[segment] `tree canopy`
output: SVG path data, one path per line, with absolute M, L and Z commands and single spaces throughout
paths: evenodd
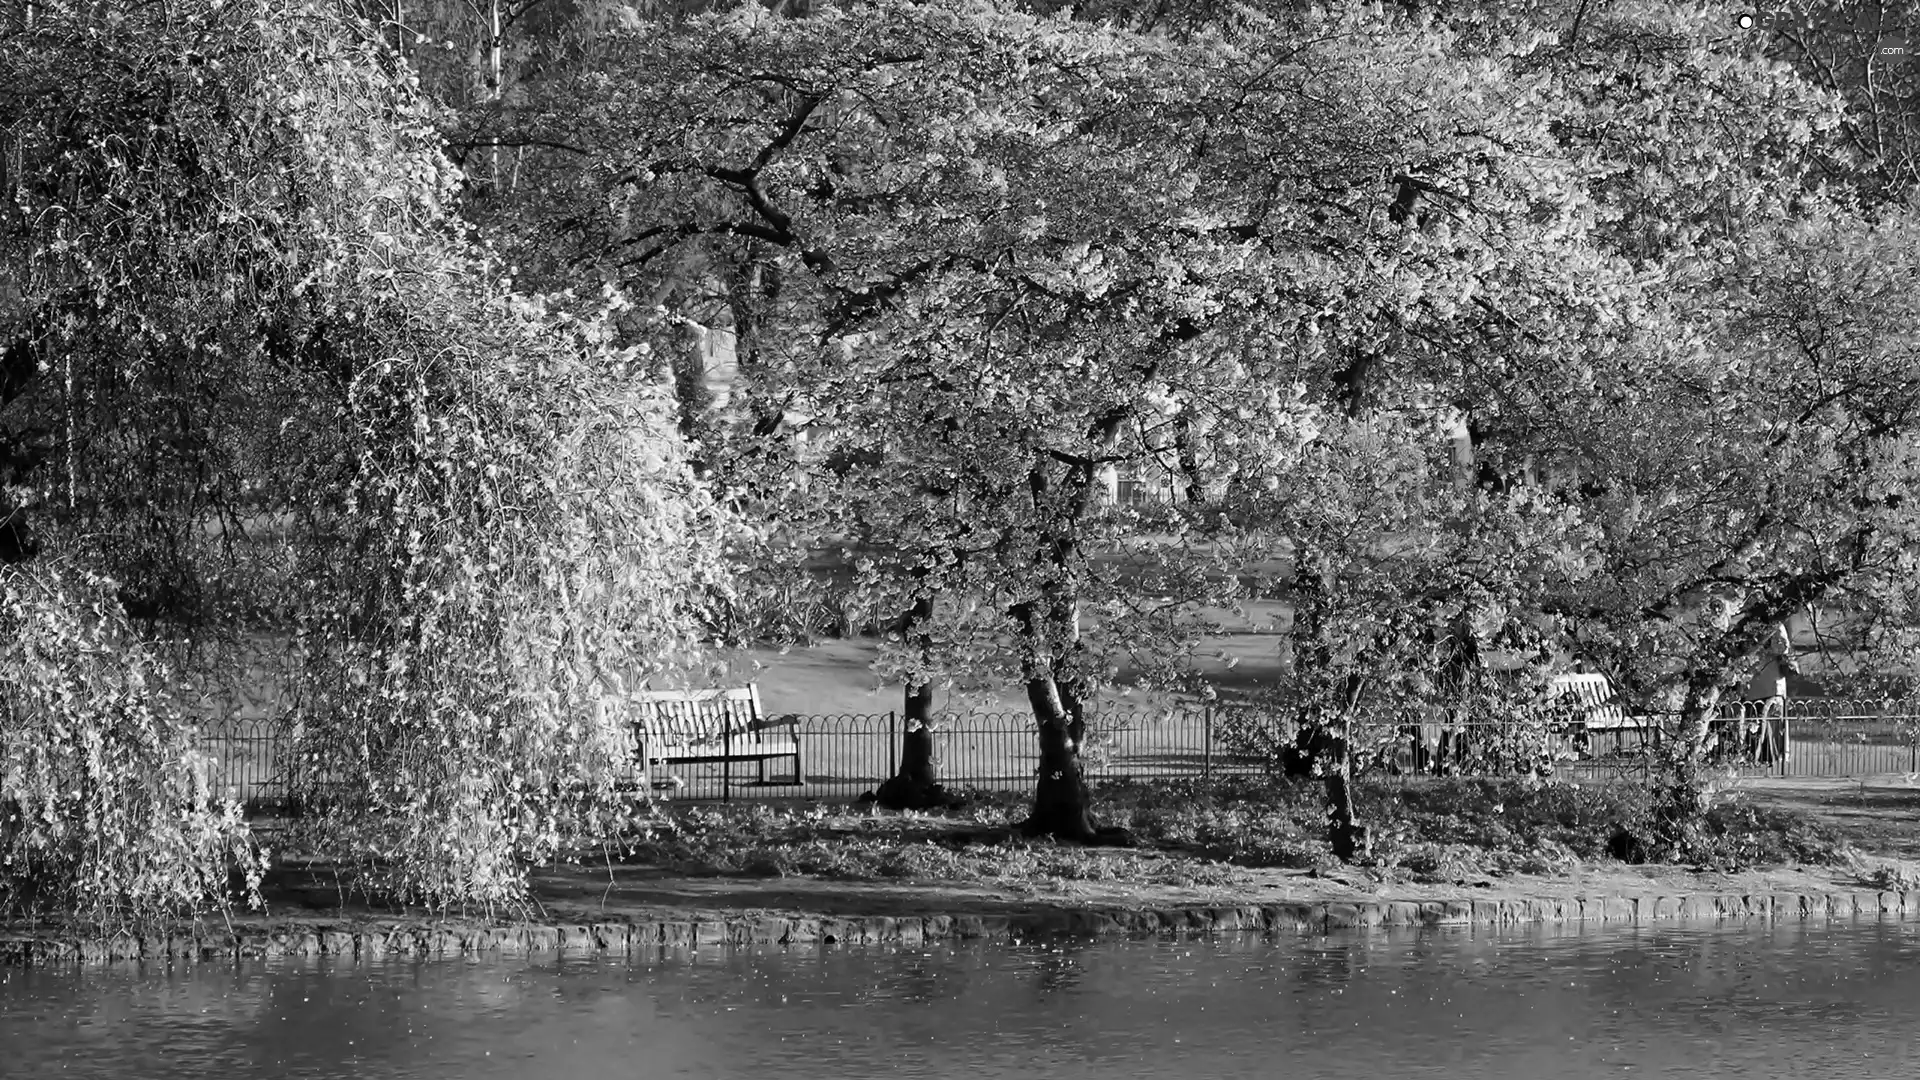
M 398 10 L 207 0 L 163 14 L 142 6 L 24 8 L 0 52 L 0 180 L 13 197 L 0 211 L 0 559 L 24 572 L 70 558 L 153 640 L 273 628 L 289 636 L 302 736 L 364 765 L 300 781 L 368 866 L 402 850 L 449 851 L 400 885 L 434 897 L 502 898 L 602 791 L 620 695 L 691 653 L 707 599 L 737 587 L 721 563 L 844 546 L 863 603 L 900 632 L 882 662 L 914 695 L 932 679 L 983 671 L 1026 689 L 1043 748 L 1033 828 L 1092 839 L 1077 750 L 1120 669 L 1187 690 L 1210 613 L 1256 598 L 1291 609 L 1290 662 L 1266 703 L 1346 760 L 1356 715 L 1513 709 L 1572 659 L 1604 669 L 1641 705 L 1685 715 L 1675 806 L 1698 794 L 1705 724 L 1726 689 L 1793 611 L 1839 602 L 1879 671 L 1910 662 L 1913 417 L 1908 123 L 1889 80 L 1841 58 L 1879 8 L 1847 2 L 1735 36 L 1717 6 L 1648 0 L 1366 6 L 958 3 L 424 5 Z M 716 409 L 684 351 L 689 325 L 731 334 L 739 361 L 728 407 Z M 1102 489 L 1118 470 L 1170 476 L 1182 499 L 1150 512 L 1108 505 Z M 725 531 L 729 512 L 755 521 L 755 539 Z
M 662 394 L 597 314 L 565 315 L 521 294 L 448 212 L 456 179 L 411 78 L 361 27 L 325 4 L 36 5 L 0 46 L 0 156 L 7 163 L 0 249 L 10 287 L 4 317 L 6 504 L 14 528 L 6 575 L 20 615 L 55 654 L 106 633 L 173 656 L 171 674 L 98 685 L 76 700 L 29 694 L 10 661 L 0 766 L 14 813 L 0 838 L 32 866 L 81 841 L 76 816 L 140 812 L 112 794 L 126 768 L 191 792 L 196 698 L 276 669 L 286 690 L 281 723 L 299 741 L 293 793 L 314 806 L 315 844 L 365 868 L 369 888 L 440 902 L 512 902 L 521 877 L 609 787 L 621 699 L 647 676 L 689 662 L 699 594 L 716 585 L 717 510 L 689 473 Z M 102 901 L 139 910 L 149 887 L 129 878 L 102 885 Z M 137 761 L 95 750 L 129 742 L 145 747 Z M 129 839 L 136 863 L 155 849 Z
M 868 588 L 902 613 L 938 595 L 958 623 L 914 639 L 902 666 L 925 675 L 935 641 L 947 665 L 1003 669 L 1028 685 L 1043 723 L 1068 729 L 1120 660 L 1156 657 L 1172 672 L 1201 627 L 1158 616 L 1164 598 L 1190 613 L 1241 595 L 1262 552 L 1297 564 L 1274 588 L 1299 600 L 1301 566 L 1387 573 L 1380 530 L 1316 532 L 1305 523 L 1370 517 L 1361 497 L 1406 498 L 1403 486 L 1335 484 L 1341 460 L 1310 449 L 1394 439 L 1388 458 L 1446 473 L 1444 430 L 1463 428 L 1473 449 L 1468 489 L 1380 516 L 1447 540 L 1445 564 L 1480 574 L 1435 591 L 1359 588 L 1393 635 L 1452 617 L 1463 594 L 1539 662 L 1573 653 L 1608 667 L 1637 692 L 1700 711 L 1784 613 L 1865 578 L 1872 557 L 1838 566 L 1829 552 L 1864 510 L 1852 483 L 1868 450 L 1818 450 L 1851 424 L 1832 410 L 1900 411 L 1894 383 L 1808 379 L 1808 356 L 1749 356 L 1756 322 L 1782 319 L 1779 265 L 1760 255 L 1789 235 L 1845 248 L 1821 223 L 1854 220 L 1859 131 L 1843 97 L 1727 35 L 1717 9 L 1672 3 L 1490 4 L 1331 15 L 1284 5 L 1242 7 L 1175 24 L 1150 4 L 1039 14 L 987 2 L 942 8 L 883 2 L 824 5 L 797 19 L 753 5 L 609 30 L 606 60 L 546 81 L 519 118 L 571 148 L 567 184 L 531 212 L 548 254 L 739 337 L 738 419 L 715 418 L 699 435 L 723 491 L 775 502 L 799 466 L 808 498 L 778 511 L 865 544 Z M 1109 512 L 1097 496 L 1104 469 L 1156 467 L 1181 478 L 1192 510 L 1150 519 Z M 798 420 L 839 452 L 827 470 L 792 461 L 785 430 Z M 1783 428 L 1755 424 L 1808 385 L 1824 385 Z M 1154 569 L 1122 574 L 1096 555 L 1132 545 Z M 1805 479 L 1803 486 L 1755 485 L 1755 471 Z M 1724 581 L 1736 549 L 1750 576 Z

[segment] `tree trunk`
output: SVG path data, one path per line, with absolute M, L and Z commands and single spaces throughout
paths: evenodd
M 1080 751 L 1085 733 L 1084 688 L 1072 664 L 1081 649 L 1078 603 L 1079 563 L 1077 525 L 1090 510 L 1096 462 L 1090 456 L 1076 462 L 1066 485 L 1057 494 L 1061 510 L 1036 562 L 1052 571 L 1052 580 L 1042 587 L 1042 599 L 1019 602 L 1008 609 L 1019 624 L 1026 649 L 1025 668 L 1026 690 L 1038 728 L 1039 762 L 1032 812 L 1020 829 L 1028 835 L 1044 835 L 1086 843 L 1133 843 L 1132 835 L 1122 828 L 1100 828 L 1093 823 Z M 1053 486 L 1043 469 L 1034 469 L 1028 476 L 1036 507 L 1048 505 Z M 1091 433 L 1101 445 L 1110 446 L 1126 413 L 1119 411 L 1097 423 Z M 1059 675 L 1067 670 L 1070 682 L 1063 686 Z
M 683 437 L 697 445 L 707 429 L 714 404 L 714 396 L 707 383 L 708 373 L 705 363 L 704 340 L 698 332 L 685 334 L 686 344 L 672 356 L 671 372 L 679 416 L 679 429 Z
M 961 800 L 942 786 L 935 733 L 931 725 L 932 690 L 929 684 L 908 685 L 905 691 L 904 723 L 899 762 L 895 775 L 882 784 L 873 797 L 880 806 L 896 810 L 952 809 L 960 805 Z
M 1705 764 L 1714 734 L 1713 721 L 1720 694 L 1719 681 L 1714 671 L 1698 670 L 1689 679 L 1679 732 L 1663 756 L 1663 775 L 1655 790 L 1654 809 L 1654 827 L 1662 840 L 1677 847 L 1683 843 L 1709 805 Z
M 1177 419 L 1174 427 L 1178 466 L 1185 485 L 1185 502 L 1190 505 L 1200 505 L 1206 501 L 1205 480 L 1197 454 L 1191 422 L 1183 412 Z
M 952 808 L 961 802 L 941 785 L 935 733 L 931 725 L 934 695 L 931 684 L 923 680 L 909 681 L 904 690 L 903 713 L 904 727 L 897 773 L 878 788 L 876 799 L 879 805 L 896 810 L 920 810 Z M 932 616 L 933 598 L 927 595 L 916 600 L 907 618 L 907 631 L 925 650 L 931 643 L 913 628 Z
M 1363 684 L 1356 676 L 1348 680 L 1337 725 L 1326 721 L 1327 713 L 1310 710 L 1301 719 L 1302 733 L 1307 736 L 1312 769 L 1323 778 L 1329 843 L 1335 855 L 1346 862 L 1367 854 L 1370 838 L 1369 831 L 1358 823 L 1351 792 L 1352 775 L 1350 737 L 1351 718 L 1358 704 Z M 1333 650 L 1327 624 L 1325 574 L 1319 553 L 1303 543 L 1295 551 L 1294 582 L 1295 607 L 1293 629 L 1296 663 L 1326 667 L 1333 663 Z
M 1082 769 L 1076 729 L 1085 730 L 1076 707 L 1070 709 L 1055 678 L 1047 673 L 1028 679 L 1026 691 L 1037 722 L 1040 754 L 1039 769 L 1031 815 L 1020 828 L 1029 835 L 1043 835 L 1089 843 L 1102 839 L 1104 834 L 1092 822 L 1089 792 Z
M 1351 786 L 1351 754 L 1349 741 L 1342 737 L 1332 741 L 1331 755 L 1336 759 L 1331 765 L 1323 765 L 1328 827 L 1328 840 L 1335 856 L 1345 862 L 1351 862 L 1368 854 L 1370 849 L 1370 831 L 1358 823 L 1353 802 Z

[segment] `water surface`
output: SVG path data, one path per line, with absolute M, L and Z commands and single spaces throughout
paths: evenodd
M 1920 1075 L 1920 924 L 1885 923 L 1382 933 L 1315 939 L 1103 942 L 679 953 L 644 963 L 590 961 L 281 962 L 171 969 L 0 970 L 0 1077 L 193 1078 L 627 1078 L 1102 1077 L 1512 1077 L 1669 1076 L 1907 1078 Z

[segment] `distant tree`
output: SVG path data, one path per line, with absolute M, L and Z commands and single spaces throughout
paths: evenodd
M 1578 7 L 1518 3 L 1457 6 L 1441 16 L 1469 48 L 1503 56 L 1549 110 L 1558 155 L 1581 171 L 1580 197 L 1563 206 L 1592 252 L 1561 272 L 1583 284 L 1515 315 L 1500 337 L 1523 363 L 1495 368 L 1459 406 L 1475 439 L 1477 481 L 1505 501 L 1542 500 L 1565 517 L 1561 567 L 1543 577 L 1531 603 L 1561 647 L 1606 670 L 1639 708 L 1676 717 L 1659 794 L 1668 838 L 1680 843 L 1712 793 L 1710 722 L 1719 703 L 1776 638 L 1785 617 L 1820 602 L 1854 612 L 1859 644 L 1912 642 L 1908 549 L 1914 394 L 1904 335 L 1907 212 L 1889 192 L 1900 167 L 1870 152 L 1891 121 L 1860 110 L 1875 104 L 1814 58 L 1795 71 L 1763 55 L 1764 37 L 1728 37 L 1720 10 L 1688 4 L 1595 3 Z M 1850 49 L 1828 15 L 1801 13 L 1768 26 Z

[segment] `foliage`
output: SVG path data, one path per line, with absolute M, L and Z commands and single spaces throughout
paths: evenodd
M 809 553 L 793 545 L 787 537 L 740 537 L 729 549 L 731 575 L 724 603 L 716 604 L 712 633 L 716 639 L 735 643 L 810 644 L 822 638 L 848 637 L 871 632 L 879 620 L 853 582 L 856 571 L 846 556 L 835 553 Z
M 1478 780 L 1441 783 L 1410 783 L 1396 790 L 1381 788 L 1381 797 L 1393 805 L 1382 816 L 1401 820 L 1408 839 L 1438 845 L 1462 845 L 1485 852 L 1563 852 L 1581 860 L 1629 857 L 1633 862 L 1706 863 L 1725 870 L 1804 863 L 1832 864 L 1845 859 L 1848 847 L 1835 833 L 1805 814 L 1741 801 L 1725 801 L 1705 812 L 1684 844 L 1668 844 L 1655 839 L 1654 804 L 1644 786 L 1631 783 L 1528 783 Z
M 1815 206 L 1794 223 L 1748 241 L 1722 259 L 1711 280 L 1684 285 L 1696 304 L 1674 315 L 1697 345 L 1637 368 L 1631 378 L 1609 380 L 1624 411 L 1564 412 L 1566 436 L 1584 447 L 1580 495 L 1568 499 L 1586 521 L 1588 574 L 1559 583 L 1542 607 L 1564 617 L 1576 649 L 1608 672 L 1639 707 L 1680 717 L 1668 804 L 1677 821 L 1698 813 L 1707 794 L 1699 764 L 1713 708 L 1778 638 L 1785 618 L 1820 604 L 1847 612 L 1851 640 L 1833 665 L 1845 673 L 1863 661 L 1884 671 L 1902 671 L 1912 657 L 1914 520 L 1916 371 L 1908 335 L 1913 220 L 1904 214 L 1867 222 L 1838 207 Z
M 1676 861 L 1702 863 L 1724 869 L 1735 869 L 1763 865 L 1785 865 L 1798 864 L 1831 865 L 1847 861 L 1851 855 L 1850 844 L 1832 828 L 1806 815 L 1737 799 L 1723 802 L 1710 809 L 1701 819 L 1697 832 L 1676 848 L 1669 857 Z
M 626 694 L 663 668 L 688 665 L 696 616 L 686 599 L 704 586 L 718 586 L 706 503 L 674 452 L 662 403 L 585 327 L 507 294 L 478 292 L 447 269 L 404 298 L 415 332 L 386 335 L 387 356 L 367 366 L 349 393 L 350 446 L 338 501 L 316 513 L 301 570 L 316 600 L 296 614 L 304 665 L 299 700 L 303 752 L 329 763 L 300 794 L 323 810 L 309 825 L 334 851 L 378 866 L 377 887 L 437 901 L 510 902 L 522 893 L 526 865 L 543 860 L 575 828 L 586 828 L 629 748 L 621 741 Z
M 1296 469 L 1234 505 L 1245 521 L 1277 523 L 1289 552 L 1292 574 L 1267 586 L 1289 602 L 1292 620 L 1281 673 L 1227 715 L 1238 718 L 1222 733 L 1228 744 L 1269 758 L 1278 767 L 1324 772 L 1349 755 L 1357 771 L 1393 756 L 1418 730 L 1464 736 L 1470 724 L 1477 754 L 1498 758 L 1501 771 L 1551 773 L 1556 755 L 1541 669 L 1551 656 L 1551 642 L 1534 618 L 1534 589 L 1570 561 L 1562 546 L 1567 520 L 1558 507 L 1538 498 L 1496 497 L 1458 482 L 1460 472 L 1431 418 L 1381 410 L 1360 417 L 1324 413 Z M 1330 755 L 1315 752 L 1316 739 L 1332 730 L 1345 747 Z M 1505 671 L 1491 667 L 1496 656 L 1506 658 Z
M 1557 251 L 1557 266 L 1531 263 L 1534 287 L 1496 298 L 1504 326 L 1427 320 L 1382 360 L 1416 375 L 1371 409 L 1437 399 L 1452 404 L 1471 449 L 1470 474 L 1480 497 L 1460 523 L 1490 539 L 1517 522 L 1537 560 L 1449 589 L 1464 600 L 1481 588 L 1530 640 L 1508 659 L 1558 665 L 1577 659 L 1607 673 L 1636 709 L 1682 717 L 1659 797 L 1679 830 L 1708 805 L 1708 720 L 1721 696 L 1744 676 L 1789 614 L 1823 602 L 1851 610 L 1909 652 L 1913 387 L 1905 335 L 1910 217 L 1904 210 L 1863 216 L 1846 193 L 1848 117 L 1838 96 L 1724 38 L 1719 12 L 1686 4 L 1588 4 L 1570 21 L 1563 7 L 1522 2 L 1463 5 L 1432 17 L 1462 55 L 1499 56 L 1519 96 L 1507 124 L 1544 125 L 1551 202 L 1517 205 L 1494 225 L 1508 238 L 1499 257 L 1518 267 Z M 1421 167 L 1440 177 L 1460 165 L 1443 157 Z M 1528 250 L 1513 243 L 1543 224 Z
M 1846 98 L 1849 106 L 1840 128 L 1841 141 L 1849 152 L 1847 167 L 1833 170 L 1834 181 L 1856 190 L 1868 206 L 1910 202 L 1920 170 L 1920 103 L 1913 90 L 1920 85 L 1920 67 L 1877 56 L 1879 43 L 1888 38 L 1911 43 L 1920 35 L 1920 14 L 1902 0 L 1798 0 L 1794 4 L 1763 13 L 1754 37 L 1767 54 L 1784 60 L 1805 79 Z
M 1512 117 L 1502 98 L 1474 90 L 1481 71 L 1403 28 L 1343 17 L 1226 29 L 1192 42 L 1023 16 L 986 3 L 948 12 L 882 2 L 784 22 L 747 10 L 638 34 L 624 62 L 581 78 L 573 131 L 604 152 L 617 212 L 573 219 L 582 253 L 623 278 L 687 298 L 724 296 L 741 342 L 740 396 L 749 403 L 721 460 L 762 461 L 756 442 L 797 412 L 844 453 L 810 474 L 795 515 L 883 554 L 862 565 L 875 608 L 905 610 L 927 593 L 958 598 L 935 611 L 955 628 L 919 627 L 949 669 L 1006 668 L 1069 714 L 1123 662 L 1177 685 L 1209 604 L 1231 603 L 1243 568 L 1211 505 L 1226 491 L 1270 486 L 1290 472 L 1320 410 L 1384 344 L 1423 329 L 1491 318 L 1467 296 L 1506 296 L 1513 271 L 1562 254 L 1550 232 L 1501 224 L 1502 236 L 1463 230 L 1451 240 L 1410 235 L 1369 191 L 1408 160 L 1458 162 L 1438 183 L 1472 186 L 1484 221 L 1531 205 L 1540 177 L 1474 154 L 1482 130 L 1499 128 L 1509 150 L 1548 143 L 1543 117 Z M 1152 517 L 1103 511 L 1096 487 L 1103 471 L 1127 466 L 1176 472 L 1197 511 Z M 1418 383 L 1384 368 L 1352 393 L 1371 400 Z M 736 471 L 727 481 L 773 488 L 781 478 Z M 1444 121 L 1427 113 L 1433 99 L 1456 111 Z M 1333 87 L 1337 103 L 1307 93 L 1307 85 Z
M 1313 11 L 1293 4 L 1201 5 L 970 3 L 944 6 L 853 0 L 792 19 L 747 3 L 689 18 L 656 6 L 632 26 L 595 4 L 523 34 L 524 56 L 492 36 L 461 123 L 518 132 L 513 161 L 538 166 L 501 242 L 541 274 L 597 275 L 734 335 L 740 365 L 730 408 L 697 424 L 709 478 L 724 497 L 779 510 L 794 557 L 840 541 L 858 550 L 863 606 L 884 618 L 928 605 L 883 663 L 906 680 L 992 670 L 1029 685 L 1044 731 L 1077 720 L 1080 702 L 1126 664 L 1160 688 L 1196 689 L 1189 657 L 1216 612 L 1255 590 L 1304 604 L 1295 668 L 1273 693 L 1311 727 L 1411 711 L 1434 723 L 1470 716 L 1541 730 L 1537 674 L 1577 659 L 1607 671 L 1639 706 L 1685 713 L 1693 736 L 1672 742 L 1675 813 L 1697 813 L 1706 715 L 1788 612 L 1827 599 L 1873 612 L 1883 656 L 1907 649 L 1905 444 L 1909 394 L 1898 351 L 1901 212 L 1863 219 L 1848 191 L 1890 207 L 1897 179 L 1865 177 L 1859 157 L 1878 128 L 1826 86 L 1731 39 L 1712 5 L 1616 0 L 1578 6 L 1524 0 Z M 1174 478 L 1187 506 L 1161 515 L 1105 510 L 1098 486 L 1118 468 Z M 1528 672 L 1499 688 L 1469 662 L 1435 681 L 1436 651 L 1498 650 Z M 501 145 L 485 148 L 498 199 Z M 1878 283 L 1850 301 L 1849 274 Z M 692 379 L 684 410 L 706 413 Z
M 0 242 L 21 291 L 5 315 L 10 465 L 8 496 L 30 505 L 46 536 L 66 539 L 83 565 L 125 580 L 120 603 L 168 624 L 167 636 L 192 641 L 253 629 L 289 641 L 287 716 L 303 758 L 293 792 L 313 808 L 304 842 L 366 868 L 369 888 L 434 904 L 515 902 L 528 864 L 544 858 L 568 829 L 586 828 L 611 782 L 624 695 L 646 679 L 689 664 L 699 614 L 689 598 L 725 588 L 717 569 L 719 513 L 688 471 L 667 405 L 637 351 L 613 347 L 610 322 L 626 304 L 617 293 L 574 303 L 585 315 L 519 294 L 446 213 L 455 181 L 410 77 L 329 6 L 285 0 L 37 9 L 31 30 L 0 42 L 12 193 Z M 215 663 L 233 650 L 196 652 Z
M 1580 10 L 1523 2 L 1332 14 L 1257 4 L 1152 32 L 1156 14 L 1105 4 L 1118 22 L 1039 17 L 984 0 L 956 7 L 854 1 L 788 20 L 754 6 L 606 31 L 604 61 L 549 77 L 516 115 L 581 159 L 547 192 L 549 236 L 598 273 L 735 335 L 739 365 L 731 413 L 702 428 L 710 477 L 728 496 L 779 507 L 798 551 L 845 539 L 863 552 L 858 583 L 878 614 L 930 605 L 885 663 L 909 682 L 947 672 L 1002 670 L 1029 687 L 1043 731 L 1077 722 L 1082 701 L 1126 663 L 1162 687 L 1191 687 L 1190 655 L 1214 611 L 1301 555 L 1331 576 L 1308 621 L 1347 636 L 1320 649 L 1281 695 L 1322 719 L 1358 709 L 1355 685 L 1400 706 L 1522 716 L 1531 687 L 1416 686 L 1448 624 L 1471 622 L 1541 667 L 1577 652 L 1598 658 L 1638 694 L 1724 675 L 1756 647 L 1751 629 L 1807 588 L 1772 588 L 1732 635 L 1704 635 L 1698 587 L 1683 584 L 1646 635 L 1642 544 L 1673 544 L 1669 579 L 1719 575 L 1707 517 L 1756 456 L 1737 421 L 1761 403 L 1717 374 L 1740 337 L 1698 300 L 1726 294 L 1726 267 L 1820 204 L 1818 168 L 1843 163 L 1839 103 L 1782 67 L 1718 44 L 1714 13 L 1691 5 L 1609 2 Z M 1098 485 L 1123 467 L 1175 477 L 1189 509 L 1148 516 L 1103 509 Z M 1636 501 L 1698 499 L 1703 512 L 1652 538 L 1630 524 Z M 1451 426 L 1470 439 L 1469 484 L 1450 486 L 1438 448 Z M 1398 564 L 1380 546 L 1412 535 L 1436 539 Z M 1378 481 L 1392 467 L 1427 470 L 1428 488 Z M 810 432 L 810 457 L 791 446 L 795 424 Z M 1782 504 L 1758 512 L 1773 524 L 1794 519 Z M 1372 529 L 1340 531 L 1350 509 Z
M 1618 834 L 1650 835 L 1648 790 L 1638 783 L 1375 777 L 1359 781 L 1354 792 L 1359 814 L 1376 825 L 1375 853 L 1362 865 L 1392 876 L 1403 870 L 1416 879 L 1455 880 L 1477 875 L 1563 873 L 1582 863 L 1617 859 Z M 1243 784 L 1110 786 L 1102 790 L 1109 800 L 1130 809 L 1136 832 L 1163 842 L 1197 844 L 1208 854 L 1239 865 L 1326 866 L 1317 788 L 1280 779 Z M 1687 846 L 1648 847 L 1638 853 L 1641 861 L 1708 864 L 1731 869 L 1770 865 L 1839 863 L 1848 858 L 1848 846 L 1835 832 L 1803 813 L 1736 801 L 1715 806 Z
M 283 563 L 262 539 L 279 507 L 276 479 L 294 473 L 284 420 L 305 413 L 306 374 L 328 358 L 307 347 L 313 327 L 339 314 L 321 299 L 337 295 L 342 254 L 376 240 L 348 220 L 365 210 L 331 184 L 379 153 L 346 101 L 312 98 L 299 61 L 313 18 L 280 5 L 33 5 L 0 41 L 0 282 L 0 514 L 10 531 L 0 553 L 17 590 L 34 581 L 51 599 L 17 608 L 18 633 L 65 669 L 35 672 L 34 680 L 82 680 L 72 709 L 95 701 L 103 712 L 75 723 L 72 737 L 132 741 L 98 796 L 126 801 L 88 809 L 115 822 L 146 820 L 153 832 L 119 832 L 117 858 L 155 874 L 135 891 L 159 913 L 195 897 L 222 899 L 231 855 L 224 844 L 198 839 L 233 827 L 205 822 L 179 708 L 198 710 L 198 691 L 223 681 L 203 663 L 220 650 L 175 648 L 258 626 L 289 600 Z M 431 211 L 435 163 L 419 158 L 425 181 L 379 194 L 392 221 Z M 164 649 L 176 666 L 174 681 L 195 689 L 170 700 L 152 680 L 142 692 L 128 681 Z M 130 669 L 99 674 L 88 648 L 104 635 L 124 650 Z M 77 910 L 105 918 L 124 897 L 69 896 Z M 11 789 L 47 779 L 37 771 L 8 774 L 6 799 L 40 799 Z M 290 117 L 325 117 L 332 130 L 301 130 Z M 26 710 L 22 723 L 58 723 L 65 715 Z M 55 553 L 62 562 L 43 568 L 31 560 Z
M 178 701 L 174 674 L 146 648 L 113 599 L 114 584 L 55 556 L 25 566 L 0 566 L 0 917 L 70 915 L 99 927 L 142 926 L 160 918 L 222 910 L 235 898 L 257 907 L 265 853 L 257 849 L 236 805 L 212 798 L 193 723 Z
M 441 227 L 405 237 L 408 275 L 366 274 L 367 345 L 345 390 L 338 468 L 314 474 L 300 572 L 318 601 L 294 613 L 303 666 L 299 695 L 303 751 L 347 772 L 310 771 L 318 841 L 372 867 L 371 887 L 439 903 L 511 904 L 524 891 L 526 866 L 546 859 L 574 829 L 590 829 L 624 755 L 625 697 L 648 677 L 693 662 L 689 645 L 699 617 L 688 598 L 723 585 L 714 559 L 716 510 L 686 470 L 665 399 L 646 379 L 636 351 L 613 349 L 607 316 L 581 320 L 507 291 L 495 268 L 465 249 Z M 405 133 L 416 159 L 431 151 L 427 131 Z
M 621 31 L 635 28 L 644 16 L 671 21 L 692 12 L 730 6 L 729 0 L 424 0 L 397 6 L 375 0 L 346 0 L 338 6 L 355 14 L 393 63 L 413 72 L 432 109 L 448 157 L 460 171 L 461 211 L 539 288 L 577 284 L 557 277 L 555 252 L 541 250 L 539 207 L 567 191 L 582 163 L 581 152 L 565 130 L 544 129 L 533 122 L 551 101 L 552 83 L 605 62 Z

